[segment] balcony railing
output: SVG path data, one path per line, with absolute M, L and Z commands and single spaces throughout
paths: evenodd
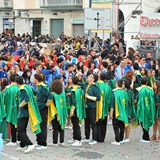
M 56 6 L 60 6 L 58 7 L 62 6 L 60 7 L 67 6 L 73 6 L 71 7 L 78 6 L 82 6 L 83 0 L 40 0 L 41 4 L 40 2 L 41 7 Z

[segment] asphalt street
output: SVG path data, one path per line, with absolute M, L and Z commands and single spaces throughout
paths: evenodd
M 65 147 L 60 146 L 56 147 L 55 146 L 49 147 L 45 150 L 34 150 L 27 154 L 25 154 L 21 151 L 16 151 L 16 147 L 13 147 L 5 146 L 3 151 L 2 153 L 3 157 L 0 160 L 87 160 L 91 159 L 104 160 L 122 160 L 120 159 L 127 160 L 160 160 L 160 143 L 155 141 L 151 141 L 150 143 L 140 143 L 139 140 L 140 139 L 142 135 L 142 131 L 140 127 L 139 127 L 135 129 L 131 129 L 130 139 L 130 143 L 124 143 L 119 146 L 111 145 L 111 143 L 114 139 L 114 133 L 112 127 L 112 125 L 108 125 L 107 133 L 106 138 L 104 143 L 99 143 L 95 145 L 91 146 L 88 144 L 84 144 L 80 147 L 73 147 L 69 144 L 66 142 L 72 138 L 72 130 L 66 129 L 65 130 Z M 33 143 L 36 144 L 36 135 L 32 133 L 31 132 L 29 127 L 28 129 L 28 134 Z M 47 142 L 52 142 L 52 130 L 48 130 L 48 138 Z M 84 139 L 84 126 L 81 127 L 82 132 L 82 136 Z M 150 128 L 150 136 L 152 136 L 152 128 Z

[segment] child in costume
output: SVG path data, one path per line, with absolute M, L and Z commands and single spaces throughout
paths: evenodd
M 113 127 L 115 135 L 115 141 L 113 142 L 111 142 L 111 144 L 116 145 L 121 145 L 119 144 L 123 143 L 124 133 L 124 129 L 129 125 L 127 113 L 128 99 L 128 95 L 126 91 L 126 90 L 122 89 L 124 88 L 124 81 L 120 80 L 118 80 L 116 84 L 117 88 L 116 88 L 113 90 L 112 101 L 110 115 L 110 117 L 112 120 Z
M 75 146 L 82 146 L 81 137 L 80 123 L 86 118 L 85 105 L 84 97 L 84 93 L 80 86 L 78 85 L 79 79 L 79 78 L 75 76 L 75 77 L 72 78 L 73 84 L 73 88 L 71 94 L 71 106 L 70 115 L 73 126 L 73 139 L 69 141 L 67 142 L 69 143 L 73 143 L 70 145 Z
M 6 110 L 4 105 L 3 92 L 5 88 L 8 84 L 8 80 L 5 78 L 1 78 L 0 81 L 1 90 L 0 93 L 0 133 L 2 133 L 2 139 L 6 141 L 8 141 L 10 139 L 8 129 L 8 124 L 6 120 Z
M 52 115 L 53 121 L 52 119 L 53 135 L 53 142 L 48 144 L 48 145 L 53 146 L 58 146 L 58 133 L 60 133 L 60 145 L 64 146 L 64 129 L 68 116 L 66 104 L 66 96 L 64 91 L 63 93 L 63 86 L 62 82 L 58 79 L 56 79 L 52 81 L 51 86 L 51 90 L 53 98 L 53 102 L 55 107 L 57 111 L 57 112 L 54 116 L 54 118 Z
M 141 80 L 141 87 L 137 88 L 138 93 L 137 97 L 138 101 L 137 106 L 137 112 L 136 114 L 137 118 L 141 124 L 143 131 L 143 135 L 141 139 L 139 141 L 141 142 L 148 143 L 150 142 L 149 133 L 149 129 L 155 122 L 155 106 L 154 97 L 154 93 L 152 88 L 147 86 L 148 82 L 148 79 L 146 77 L 142 77 Z
M 155 97 L 155 111 L 156 109 L 155 118 L 155 122 L 153 126 L 153 136 L 149 139 L 152 140 L 157 140 L 155 141 L 160 142 L 160 81 L 155 81 L 154 84 L 154 88 L 153 86 Z M 156 136 L 157 128 L 158 130 L 158 139 Z
M 66 85 L 65 91 L 66 93 L 66 104 L 68 112 L 68 114 L 70 114 L 71 104 L 71 97 L 72 87 L 73 89 L 72 84 L 73 86 L 72 82 L 72 78 L 73 77 L 69 76 L 68 81 Z M 70 117 L 68 117 L 66 127 L 65 128 L 71 129 L 72 128 L 70 120 Z

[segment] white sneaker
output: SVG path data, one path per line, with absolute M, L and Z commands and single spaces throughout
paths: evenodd
M 125 142 L 121 141 L 120 140 L 120 144 L 123 144 Z
M 76 140 L 72 139 L 72 140 L 67 141 L 67 143 L 72 144 L 73 142 L 74 144 Z
M 47 149 L 47 146 L 44 146 L 40 145 L 35 148 L 36 149 L 38 150 Z
M 26 147 L 26 151 L 25 149 L 24 153 L 28 153 L 34 149 L 35 149 L 35 146 L 33 145 L 29 145 Z
M 85 138 L 81 140 L 83 144 L 84 143 L 89 143 L 90 141 L 90 139 L 85 139 Z
M 51 142 L 52 143 L 48 143 L 48 146 L 58 146 L 58 144 L 55 144 Z
M 72 130 L 73 127 L 72 126 L 68 126 L 68 129 Z
M 26 149 L 26 147 L 19 147 L 15 150 L 20 151 L 25 151 Z
M 127 143 L 131 141 L 128 139 L 123 139 L 123 143 Z
M 36 147 L 40 146 L 41 145 L 35 144 L 33 145 Z
M 64 142 L 58 144 L 63 147 L 65 146 Z
M 97 144 L 97 141 L 93 141 L 95 140 L 92 141 L 87 144 L 92 145 Z
M 81 146 L 82 146 L 82 142 L 77 140 L 72 144 L 70 145 L 74 146 L 78 146 L 76 147 Z
M 109 125 L 112 124 L 112 120 L 108 120 L 107 124 Z
M 111 142 L 111 144 L 116 145 L 120 145 L 120 142 L 113 141 L 115 142 Z
M 21 141 L 18 141 L 17 139 L 17 144 L 20 144 Z
M 6 144 L 6 146 L 10 146 L 14 147 L 18 145 L 17 144 L 16 142 L 10 142 Z
M 150 141 L 145 140 L 141 138 L 139 141 L 140 142 L 145 143 L 149 143 Z
M 68 129 L 69 126 L 67 125 L 63 128 Z
M 51 124 L 49 127 L 49 130 L 52 130 L 53 129 Z

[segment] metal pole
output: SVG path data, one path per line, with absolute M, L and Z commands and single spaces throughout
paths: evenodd
M 91 32 L 92 31 L 88 30 L 88 49 L 92 48 L 91 47 Z M 92 0 L 89 0 L 89 8 L 93 7 L 92 6 Z
M 104 44 L 104 29 L 103 32 L 103 40 L 102 47 Z
M 116 25 L 117 29 L 117 33 L 116 38 L 118 38 L 119 34 L 118 36 L 119 32 L 118 34 L 119 28 L 118 29 L 119 23 L 119 0 L 117 2 L 117 27 Z

